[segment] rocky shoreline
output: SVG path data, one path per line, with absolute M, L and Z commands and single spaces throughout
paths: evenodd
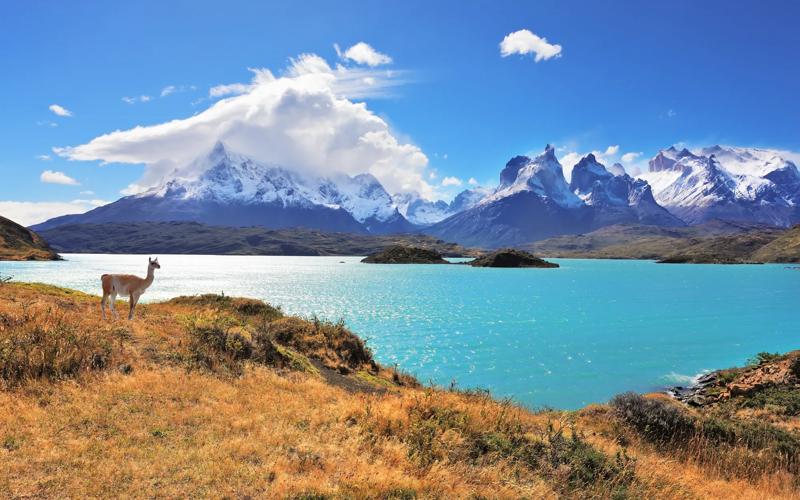
M 718 386 L 720 381 L 719 376 L 721 370 L 716 370 L 698 377 L 696 381 L 690 386 L 673 386 L 666 389 L 665 392 L 676 400 L 691 406 L 703 406 L 709 402 L 707 393 L 707 389 Z
M 800 351 L 792 351 L 785 354 L 762 352 L 748 362 L 747 366 L 716 370 L 702 375 L 691 386 L 674 386 L 666 389 L 666 393 L 679 401 L 691 406 L 699 407 L 726 401 L 738 397 L 749 397 L 767 389 L 781 388 L 790 391 L 800 390 Z

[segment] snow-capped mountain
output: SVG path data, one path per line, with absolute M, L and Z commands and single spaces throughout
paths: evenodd
M 555 155 L 554 149 L 548 145 L 543 153 L 534 158 L 519 156 L 512 158 L 501 171 L 499 184 L 496 190 L 484 197 L 472 208 L 456 214 L 428 228 L 425 232 L 462 244 L 489 247 L 522 244 L 557 235 L 586 232 L 610 224 L 629 222 L 669 226 L 684 225 L 656 202 L 646 182 L 634 179 L 626 174 L 616 175 L 611 173 L 590 154 L 574 167 L 571 185 L 566 182 L 561 165 Z
M 480 203 L 489 203 L 522 192 L 530 192 L 547 199 L 551 200 L 558 205 L 567 208 L 581 207 L 582 202 L 570 189 L 564 177 L 562 167 L 555 155 L 554 148 L 548 144 L 543 154 L 531 159 L 526 156 L 519 156 L 512 158 L 501 172 L 500 177 L 500 184 L 493 194 L 483 199 Z
M 341 174 L 328 178 L 305 176 L 281 167 L 265 165 L 244 156 L 228 151 L 222 143 L 218 143 L 209 154 L 197 159 L 190 165 L 175 172 L 171 178 L 144 193 L 123 198 L 118 201 L 83 214 L 60 217 L 38 225 L 41 230 L 66 224 L 87 223 L 149 221 L 179 221 L 188 220 L 212 224 L 236 226 L 258 225 L 273 228 L 299 226 L 334 231 L 382 233 L 411 231 L 415 228 L 398 211 L 391 197 L 376 178 L 368 173 L 352 177 Z M 198 177 L 184 176 L 181 172 L 202 172 Z
M 800 222 L 800 173 L 794 163 L 781 156 L 779 151 L 765 149 L 713 146 L 691 151 L 673 146 L 659 152 L 649 163 L 650 171 L 639 176 L 652 186 L 656 201 L 688 223 L 694 224 L 717 218 L 731 220 L 759 222 L 782 226 L 787 226 Z
M 460 192 L 449 204 L 441 200 L 435 201 L 425 200 L 416 193 L 398 193 L 393 198 L 401 214 L 412 223 L 422 226 L 427 226 L 438 222 L 458 213 L 473 207 L 493 191 L 482 187 L 477 187 Z
M 642 179 L 635 179 L 626 174 L 619 164 L 613 168 L 621 174 L 613 174 L 602 164 L 598 162 L 594 154 L 589 154 L 580 160 L 573 168 L 569 189 L 588 205 L 597 208 L 593 225 L 598 226 L 616 223 L 627 222 L 663 226 L 680 226 L 684 223 L 657 203 L 653 196 L 650 185 Z

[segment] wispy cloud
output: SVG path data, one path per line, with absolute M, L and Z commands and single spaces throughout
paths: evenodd
M 47 161 L 51 160 L 51 156 L 47 154 L 42 154 L 36 156 L 37 159 L 43 161 Z
M 160 97 L 166 97 L 172 94 L 185 92 L 191 90 L 196 90 L 196 85 L 168 85 L 162 89 L 160 93 Z
M 366 65 L 373 67 L 392 63 L 392 58 L 385 54 L 379 52 L 370 45 L 362 41 L 355 44 L 344 51 L 341 50 L 337 43 L 333 45 L 339 57 L 344 60 L 349 60 L 359 64 Z
M 142 95 L 138 96 L 130 97 L 126 96 L 121 98 L 122 101 L 128 104 L 132 104 L 149 102 L 152 98 L 148 95 Z
M 52 112 L 58 116 L 65 117 L 70 117 L 74 114 L 71 111 L 57 104 L 51 104 L 48 109 Z
M 231 95 L 238 95 L 246 93 L 252 87 L 249 84 L 237 83 L 231 84 L 222 84 L 214 86 L 209 89 L 209 97 L 221 97 Z
M 473 177 L 470 177 L 468 181 L 467 181 L 469 185 L 474 186 L 475 186 L 479 185 L 479 181 Z
M 502 57 L 507 57 L 514 54 L 526 55 L 531 53 L 535 54 L 534 61 L 538 62 L 561 56 L 562 49 L 561 45 L 549 43 L 546 38 L 540 37 L 527 29 L 524 29 L 507 34 L 500 43 L 500 53 Z
M 41 173 L 40 177 L 40 181 L 44 183 L 58 184 L 65 185 L 79 185 L 80 183 L 75 179 L 69 176 L 64 173 L 59 171 L 46 170 Z

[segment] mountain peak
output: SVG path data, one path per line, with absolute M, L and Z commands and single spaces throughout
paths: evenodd
M 220 158 L 227 155 L 227 150 L 225 144 L 219 139 L 214 145 L 211 151 L 208 156 L 212 158 Z
M 517 177 L 519 172 L 523 167 L 531 162 L 530 158 L 522 155 L 518 155 L 509 160 L 500 174 L 500 186 L 507 186 L 513 184 Z

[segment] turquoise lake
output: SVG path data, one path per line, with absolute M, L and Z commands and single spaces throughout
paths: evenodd
M 529 407 L 577 408 L 591 402 L 602 402 L 623 391 L 649 391 L 687 382 L 703 371 L 740 364 L 759 351 L 784 351 L 799 348 L 800 272 L 785 265 L 661 265 L 646 261 L 555 259 L 560 269 L 486 269 L 455 265 L 366 265 L 354 257 L 266 257 L 162 255 L 154 284 L 141 300 L 154 301 L 180 295 L 212 292 L 260 298 L 279 306 L 288 313 L 344 320 L 352 330 L 367 340 L 381 363 L 398 365 L 424 382 L 490 389 L 495 396 L 509 397 Z M 12 275 L 14 280 L 52 283 L 96 294 L 100 291 L 99 275 L 108 272 L 145 274 L 146 255 L 67 255 L 65 262 L 0 262 L 0 275 Z

